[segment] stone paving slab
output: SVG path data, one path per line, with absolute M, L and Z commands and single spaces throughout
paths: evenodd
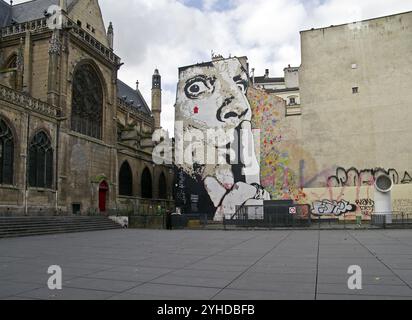
M 412 299 L 412 232 L 408 230 L 330 231 L 292 231 L 288 230 L 272 231 L 213 231 L 111 230 L 107 231 L 21 238 L 0 240 L 0 299 L 9 299 L 91 300 L 95 299 L 130 300 L 220 300 L 224 299 L 245 300 L 359 300 L 377 300 Z M 59 265 L 63 272 L 63 291 L 52 291 L 47 288 L 48 268 L 52 265 Z M 361 266 L 363 275 L 363 290 L 348 290 L 347 282 L 350 276 L 346 272 L 351 265 Z

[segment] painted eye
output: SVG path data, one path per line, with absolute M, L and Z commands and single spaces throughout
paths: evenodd
M 234 79 L 236 83 L 236 84 L 243 94 L 245 95 L 247 94 L 248 86 L 248 81 L 243 79 L 239 76 L 240 77 L 235 77 Z
M 206 85 L 203 81 L 197 81 L 189 86 L 187 90 L 192 95 L 199 95 L 204 92 L 208 90 L 208 89 Z
M 191 92 L 194 93 L 198 93 L 200 91 L 200 87 L 196 84 L 195 84 L 193 85 L 189 88 L 190 93 Z
M 246 95 L 246 87 L 244 83 L 239 83 L 241 82 L 237 83 L 237 85 L 244 95 L 245 93 Z
M 210 93 L 214 91 L 214 81 L 210 80 L 210 79 L 203 76 L 197 76 L 187 81 L 186 85 L 184 91 L 185 89 L 186 96 L 190 99 L 197 99 L 202 95 L 205 93 Z

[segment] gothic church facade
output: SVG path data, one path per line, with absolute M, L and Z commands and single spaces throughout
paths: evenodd
M 153 75 L 152 108 L 149 108 L 138 88 L 131 88 L 119 79 L 117 75 L 122 62 L 113 49 L 113 24 L 106 29 L 97 0 L 38 0 L 12 5 L 0 0 L 0 215 L 35 215 L 108 214 L 113 211 L 130 210 L 143 205 L 168 207 L 173 205 L 172 194 L 173 170 L 167 166 L 158 166 L 153 163 L 152 156 L 153 145 L 152 136 L 155 129 L 160 128 L 161 100 L 161 78 L 157 69 Z M 50 28 L 50 16 L 55 13 L 46 11 L 53 5 L 60 6 L 62 10 L 62 28 Z

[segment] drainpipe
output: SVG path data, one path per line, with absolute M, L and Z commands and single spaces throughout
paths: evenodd
M 27 121 L 26 140 L 26 148 L 25 167 L 25 177 L 24 196 L 24 215 L 27 216 L 28 214 L 28 190 L 29 170 L 28 166 L 29 160 L 29 148 L 30 140 L 29 142 L 30 130 L 30 122 L 31 116 L 32 115 L 28 114 Z
M 55 212 L 57 216 L 58 214 L 58 202 L 59 196 L 58 198 L 59 186 L 59 169 L 58 171 L 59 165 L 59 149 L 60 129 L 60 119 L 58 119 L 56 130 L 56 157 L 55 176 Z M 58 114 L 58 117 L 60 117 L 60 114 Z

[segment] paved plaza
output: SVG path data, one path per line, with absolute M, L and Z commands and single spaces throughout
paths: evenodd
M 142 230 L 115 230 L 107 231 L 0 240 L 0 299 L 69 299 L 186 300 L 193 299 L 197 300 L 314 299 L 412 299 L 412 230 L 376 231 L 211 231 L 164 231 Z M 351 264 L 361 266 L 363 273 L 363 290 L 354 291 L 348 290 L 348 268 Z M 59 265 L 63 272 L 63 290 L 52 291 L 47 288 L 48 268 L 52 265 Z

